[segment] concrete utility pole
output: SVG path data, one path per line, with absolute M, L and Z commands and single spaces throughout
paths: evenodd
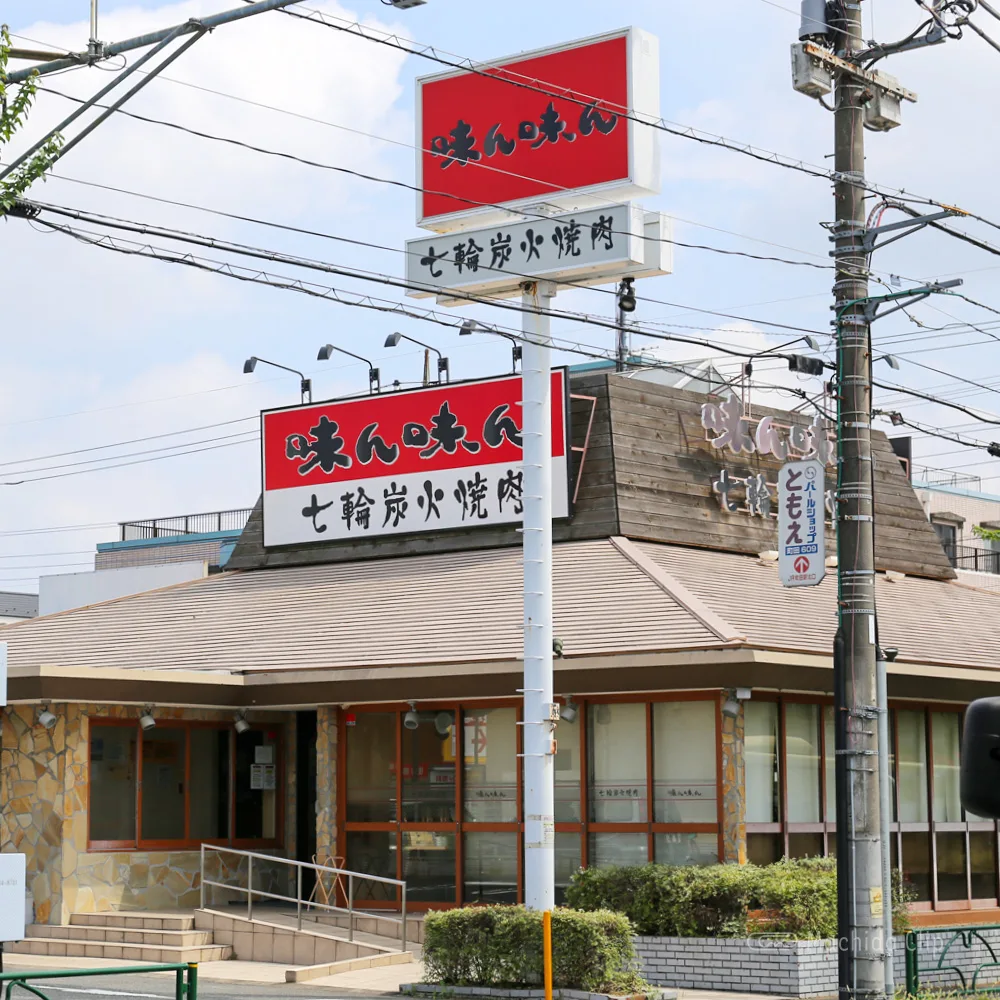
M 833 230 L 836 266 L 835 294 L 838 353 L 838 606 L 843 655 L 835 659 L 843 676 L 835 679 L 837 725 L 836 768 L 842 772 L 838 786 L 848 799 L 837 803 L 838 875 L 844 900 L 839 935 L 842 949 L 846 946 L 850 962 L 842 964 L 841 997 L 884 995 L 883 906 L 892 904 L 883 900 L 880 839 L 880 802 L 877 776 L 876 649 L 873 464 L 871 441 L 872 386 L 870 326 L 866 309 L 868 294 L 868 253 L 865 243 L 865 104 L 872 100 L 864 81 L 849 72 L 837 73 L 835 115 L 836 220 Z M 838 54 L 848 60 L 863 49 L 861 3 L 847 3 L 836 39 Z
M 553 699 L 552 503 L 552 402 L 550 309 L 556 286 L 546 282 L 526 282 L 522 286 L 524 344 L 522 357 L 524 637 L 524 664 L 523 711 L 525 904 L 528 908 L 544 912 L 554 909 L 554 726 L 558 715 Z

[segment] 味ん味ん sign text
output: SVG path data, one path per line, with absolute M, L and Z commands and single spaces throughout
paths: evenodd
M 523 516 L 522 385 L 520 375 L 437 386 L 416 390 L 263 412 L 262 423 L 264 545 L 270 546 L 339 541 L 449 529 L 458 529 L 520 522 Z M 552 372 L 552 515 L 557 518 L 568 516 L 567 379 L 562 369 Z
M 525 206 L 542 201 L 566 210 L 594 200 L 593 195 L 612 192 L 611 201 L 659 191 L 656 131 L 635 121 L 631 109 L 640 108 L 645 116 L 659 116 L 659 63 L 657 38 L 636 28 L 629 29 L 417 80 L 418 225 L 442 232 L 508 218 L 508 213 L 493 206 Z

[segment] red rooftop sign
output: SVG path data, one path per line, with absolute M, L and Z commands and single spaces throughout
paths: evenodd
M 336 541 L 520 522 L 523 514 L 521 376 L 504 377 L 262 412 L 264 545 L 269 546 Z M 552 372 L 552 435 L 553 517 L 568 517 L 567 381 L 563 369 Z
M 457 71 L 417 79 L 418 199 L 418 225 L 442 232 L 510 217 L 483 204 L 523 206 L 542 201 L 568 209 L 657 192 L 659 176 L 654 131 L 629 118 L 633 110 L 656 117 L 659 112 L 659 64 L 657 39 L 642 30 L 629 29 L 484 64 L 473 71 Z

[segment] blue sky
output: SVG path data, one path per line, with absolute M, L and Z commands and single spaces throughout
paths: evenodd
M 5 281 L 5 356 L 0 395 L 1 478 L 31 478 L 20 471 L 92 457 L 92 453 L 31 464 L 31 458 L 238 419 L 296 398 L 296 381 L 265 370 L 243 377 L 242 360 L 251 353 L 314 372 L 317 398 L 365 387 L 365 366 L 316 363 L 316 348 L 330 340 L 378 362 L 385 382 L 419 378 L 420 354 L 381 346 L 395 328 L 435 344 L 450 356 L 453 377 L 476 377 L 505 369 L 508 348 L 487 338 L 456 338 L 444 330 L 154 262 L 121 257 L 10 220 L 0 226 L 0 264 Z M 832 148 L 832 116 L 790 87 L 789 49 L 798 25 L 795 0 L 716 0 L 712 3 L 651 2 L 430 0 L 423 8 L 398 12 L 374 0 L 314 4 L 344 17 L 358 17 L 461 55 L 492 58 L 633 24 L 657 34 L 661 48 L 661 112 L 665 118 L 822 164 Z M 413 79 L 435 69 L 433 64 L 274 13 L 215 31 L 128 105 L 132 110 L 329 163 L 412 182 Z M 397 247 L 415 236 L 413 194 L 199 140 L 132 120 L 110 120 L 59 165 L 58 175 Z M 868 176 L 1000 219 L 993 165 L 1000 150 L 991 126 L 1000 56 L 973 37 L 889 61 L 884 67 L 921 96 L 892 134 L 868 134 Z M 823 263 L 830 245 L 819 223 L 833 216 L 829 183 L 678 138 L 661 137 L 662 192 L 645 203 L 673 215 L 677 240 Z M 256 446 L 239 444 L 180 458 L 9 487 L 0 491 L 0 532 L 114 521 L 251 505 L 260 487 Z M 637 319 L 693 336 L 757 347 L 782 343 L 763 323 L 727 322 L 698 308 L 823 331 L 829 330 L 830 272 L 677 248 L 673 274 L 642 283 Z M 965 389 L 953 376 L 980 381 L 1000 378 L 1000 351 L 988 327 L 998 316 L 951 298 L 915 307 L 911 316 L 929 328 L 960 321 L 987 325 L 982 333 L 929 332 L 901 314 L 876 326 L 876 339 L 904 358 L 901 372 L 876 366 L 884 381 L 952 393 Z M 39 199 L 401 275 L 400 254 L 354 248 L 53 179 L 32 193 Z M 873 265 L 885 280 L 964 275 L 969 296 L 1000 309 L 997 258 L 938 234 L 922 233 L 881 252 Z M 33 588 L 36 573 L 71 571 L 112 528 L 48 536 L 1 535 L 0 559 L 0 589 Z M 87 37 L 88 0 L 6 0 L 3 13 L 18 43 L 82 47 Z M 186 0 L 182 3 L 101 1 L 101 36 L 110 41 L 226 7 L 224 0 Z M 903 36 L 918 23 L 916 6 L 903 0 L 865 0 L 866 31 L 884 40 Z M 932 467 L 966 465 L 1000 493 L 1000 463 L 937 440 L 918 446 Z M 953 411 L 882 393 L 883 401 L 932 426 L 965 426 L 974 437 L 994 441 L 1000 433 Z M 51 88 L 79 96 L 91 93 L 109 79 L 100 69 L 83 69 L 51 79 Z M 576 290 L 559 294 L 558 306 L 611 318 L 612 296 Z M 606 350 L 612 333 L 557 321 L 555 335 Z M 54 123 L 71 105 L 60 97 L 41 94 L 28 134 Z M 310 116 L 311 122 L 189 88 L 186 82 Z M 203 447 L 253 426 L 247 423 L 191 433 L 186 439 Z M 314 280 L 399 299 L 400 292 L 322 276 Z M 1000 412 L 994 392 L 979 391 L 962 401 L 987 412 Z M 664 357 L 704 356 L 704 349 L 661 344 Z M 969 222 L 968 231 L 1000 244 L 998 231 Z M 107 450 L 119 456 L 157 444 L 151 441 Z

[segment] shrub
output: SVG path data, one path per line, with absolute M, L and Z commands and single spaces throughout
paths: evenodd
M 783 861 L 767 866 L 718 865 L 703 867 L 682 867 L 654 865 L 582 870 L 575 875 L 567 893 L 567 904 L 581 910 L 610 909 L 628 916 L 638 934 L 652 936 L 717 937 L 742 937 L 761 930 L 788 934 L 797 938 L 833 938 L 837 932 L 836 863 L 834 858 L 809 858 Z M 914 899 L 912 889 L 894 872 L 893 895 L 894 931 L 902 934 L 911 927 L 906 904 Z
M 423 954 L 426 981 L 457 986 L 512 987 L 532 987 L 543 983 L 542 913 L 517 906 L 490 906 L 431 912 L 426 915 Z M 647 987 L 638 974 L 630 921 L 622 914 L 600 909 L 587 913 L 557 908 L 552 915 L 553 961 L 553 984 L 556 988 L 579 989 L 594 992 L 637 992 Z

